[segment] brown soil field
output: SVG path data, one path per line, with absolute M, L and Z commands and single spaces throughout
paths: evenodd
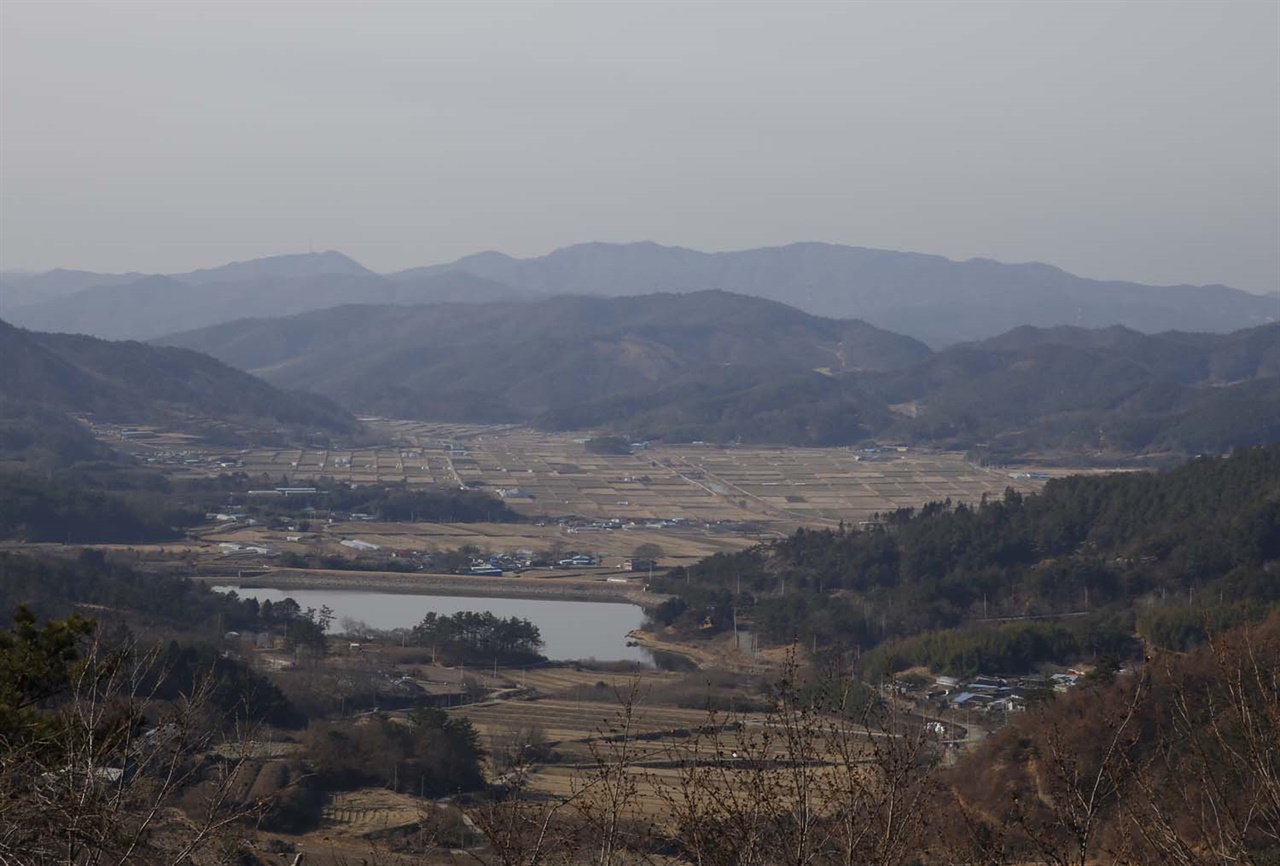
M 246 473 L 266 486 L 312 484 L 323 478 L 341 482 L 464 485 L 494 493 L 532 522 L 520 524 L 454 524 L 353 522 L 324 524 L 307 533 L 272 531 L 260 526 L 210 525 L 183 542 L 137 547 L 145 556 L 196 557 L 206 573 L 237 574 L 243 570 L 272 569 L 271 585 L 303 588 L 305 581 L 273 569 L 270 558 L 237 553 L 218 545 L 235 542 L 301 554 L 360 556 L 342 541 L 363 541 L 387 550 L 450 550 L 472 544 L 483 552 L 566 551 L 595 553 L 604 567 L 578 572 L 529 572 L 512 586 L 489 581 L 486 593 L 545 596 L 553 590 L 531 586 L 534 580 L 601 582 L 645 577 L 620 571 L 623 561 L 642 543 L 661 546 L 660 567 L 688 565 L 715 553 L 739 550 L 787 534 L 800 526 L 855 524 L 880 512 L 942 499 L 972 501 L 1013 488 L 1029 492 L 1044 483 L 1021 472 L 993 471 L 968 465 L 960 454 L 881 449 L 873 453 L 840 448 L 728 447 L 698 444 L 653 446 L 622 456 L 588 454 L 581 434 L 556 434 L 509 426 L 483 426 L 368 419 L 370 430 L 388 444 L 376 447 L 340 449 L 290 448 L 229 450 L 166 439 L 163 446 L 204 450 L 154 450 L 153 460 L 174 474 Z M 479 591 L 483 584 L 446 586 L 437 579 L 410 581 L 396 574 L 313 572 L 311 585 L 361 587 L 393 591 L 453 593 Z M 145 453 L 148 441 L 130 442 Z M 557 523 L 564 517 L 581 518 L 576 522 Z
M 867 519 L 872 513 L 947 498 L 976 502 L 983 494 L 1000 495 L 1005 489 L 1036 490 L 1042 481 L 968 465 L 960 454 L 883 449 L 872 454 L 844 448 L 749 447 L 696 444 L 657 445 L 622 456 L 590 454 L 584 446 L 584 434 L 556 434 L 509 426 L 489 427 L 375 419 L 367 423 L 395 446 L 336 450 L 284 449 L 238 451 L 215 456 L 239 461 L 239 470 L 275 483 L 284 475 L 297 484 L 324 476 L 347 482 L 468 485 L 497 492 L 511 507 L 532 517 L 569 515 L 643 523 L 674 520 L 751 522 L 768 531 L 788 531 L 798 525 L 830 525 Z
M 499 673 L 506 675 L 509 680 L 547 697 L 572 697 L 576 689 L 590 688 L 601 682 L 606 683 L 610 688 L 621 689 L 628 687 L 634 675 L 612 673 L 568 667 L 551 667 L 522 671 L 508 671 L 500 668 Z M 645 669 L 640 676 L 644 684 L 658 683 L 678 679 L 678 675 Z
M 499 701 L 451 710 L 470 719 L 485 742 L 495 746 L 532 727 L 539 728 L 557 753 L 557 761 L 535 767 L 527 780 L 527 796 L 571 799 L 589 787 L 602 766 L 618 760 L 621 747 L 615 740 L 626 727 L 632 740 L 626 745 L 627 774 L 636 788 L 632 817 L 654 818 L 666 813 L 692 763 L 704 767 L 703 781 L 724 796 L 736 796 L 751 778 L 754 785 L 769 785 L 772 776 L 796 772 L 785 765 L 793 755 L 777 720 L 765 713 L 753 712 L 727 714 L 649 704 L 640 696 L 628 717 L 619 703 L 560 700 Z M 839 754 L 818 742 L 810 758 L 814 763 L 803 770 L 816 784 L 852 769 Z M 857 764 L 867 753 L 867 731 L 850 726 L 846 754 Z M 644 696 L 643 683 L 637 695 Z
M 381 788 L 371 788 L 350 792 L 344 792 L 333 794 L 323 813 L 324 829 L 329 832 L 350 836 L 361 836 L 414 825 L 423 819 L 424 810 L 430 808 L 421 799 Z
M 566 700 L 562 698 L 526 701 L 498 701 L 455 708 L 452 712 L 466 716 L 480 729 L 487 732 L 510 731 L 522 726 L 535 725 L 542 727 L 550 739 L 560 741 L 593 737 L 618 724 L 622 705 L 618 703 Z M 707 711 L 640 705 L 635 706 L 630 722 L 638 732 L 652 732 L 703 725 L 708 717 Z M 597 673 L 597 679 L 605 679 Z

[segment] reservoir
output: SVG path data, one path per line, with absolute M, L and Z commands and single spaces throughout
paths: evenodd
M 327 606 L 334 611 L 333 629 L 340 629 L 345 619 L 360 621 L 377 630 L 411 628 L 419 623 L 429 611 L 448 616 L 463 611 L 490 612 L 499 617 L 522 617 L 537 625 L 545 644 L 543 652 L 551 660 L 588 659 L 603 661 L 627 660 L 648 663 L 653 660 L 644 648 L 627 646 L 626 633 L 641 626 L 644 616 L 642 609 L 636 605 L 604 602 L 421 595 L 323 589 L 279 589 L 218 586 L 217 591 L 235 591 L 241 597 L 276 603 L 290 596 L 304 609 Z

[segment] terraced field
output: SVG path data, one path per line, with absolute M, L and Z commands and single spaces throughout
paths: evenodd
M 859 773 L 870 752 L 870 737 L 881 736 L 860 728 L 829 725 L 813 740 L 806 740 L 799 753 L 777 719 L 764 713 L 710 714 L 704 711 L 637 705 L 627 719 L 618 704 L 541 700 L 500 702 L 454 710 L 468 718 L 491 743 L 538 726 L 559 756 L 556 762 L 537 766 L 527 780 L 526 794 L 536 798 L 569 799 L 587 791 L 603 772 L 624 772 L 635 791 L 629 807 L 632 817 L 652 818 L 670 815 L 670 804 L 680 798 L 682 787 L 696 771 L 700 785 L 722 797 L 739 797 L 758 790 L 793 791 L 800 775 L 816 787 L 836 789 L 849 773 Z M 626 747 L 618 741 L 626 719 L 628 732 Z M 798 765 L 794 759 L 803 754 L 807 758 Z
M 503 701 L 459 708 L 451 711 L 466 716 L 483 734 L 506 733 L 535 725 L 541 728 L 550 741 L 566 744 L 606 733 L 618 723 L 620 708 L 618 703 L 546 699 L 531 701 Z M 697 727 L 707 723 L 707 712 L 663 707 L 637 706 L 632 717 L 633 730 L 638 733 L 650 733 Z
M 334 793 L 323 811 L 324 826 L 328 831 L 351 836 L 363 836 L 388 830 L 415 825 L 423 819 L 424 812 L 430 805 L 415 797 L 380 788 L 371 788 L 348 792 Z
M 569 667 L 548 667 L 508 673 L 508 678 L 547 697 L 571 697 L 576 689 L 590 688 L 603 681 L 610 689 L 625 690 L 632 680 L 631 674 L 614 674 Z M 647 670 L 643 674 L 643 683 L 650 684 L 678 680 L 680 675 Z
M 680 803 L 684 786 L 689 782 L 687 772 L 669 765 L 660 767 L 632 766 L 625 773 L 635 791 L 626 810 L 627 817 L 663 821 L 672 820 L 672 804 Z M 796 783 L 796 776 L 787 769 L 756 771 L 744 767 L 736 768 L 732 760 L 698 776 L 697 784 L 702 790 L 694 797 L 705 797 L 709 794 L 728 800 L 749 803 L 757 797 L 759 791 L 769 791 L 773 797 L 786 796 L 781 793 Z M 586 790 L 591 780 L 578 768 L 552 765 L 537 772 L 528 790 L 531 795 L 559 799 L 568 799 Z M 849 772 L 860 773 L 862 769 L 822 765 L 805 768 L 805 780 L 811 789 L 835 790 Z M 815 795 L 814 800 L 820 800 L 822 795 Z

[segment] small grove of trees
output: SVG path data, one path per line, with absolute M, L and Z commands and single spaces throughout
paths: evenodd
M 326 635 L 334 621 L 334 611 L 327 605 L 322 605 L 318 610 L 313 607 L 303 608 L 291 596 L 276 602 L 265 600 L 257 607 L 258 617 L 266 627 L 283 626 L 286 638 L 294 648 L 302 648 L 313 655 L 324 655 L 327 650 Z
M 354 487 L 344 484 L 326 483 L 314 494 L 295 494 L 263 500 L 247 500 L 246 505 L 251 512 L 259 514 L 325 514 L 333 511 L 370 514 L 380 520 L 392 522 L 518 522 L 524 519 L 494 495 L 483 491 L 440 486 L 419 487 L 360 485 Z M 280 484 L 287 486 L 288 478 L 249 482 L 243 485 L 246 490 L 254 483 L 273 486 Z
M 287 620 L 286 637 L 295 647 L 304 647 L 314 655 L 323 655 L 327 650 L 326 634 L 331 626 L 334 616 L 333 610 L 325 604 L 318 610 L 309 607 Z
M 631 451 L 629 439 L 616 435 L 607 435 L 587 439 L 584 446 L 588 453 L 603 455 L 629 455 Z
M 470 661 L 475 660 L 486 661 L 497 660 L 504 663 L 525 663 L 542 659 L 540 652 L 544 644 L 538 626 L 527 619 L 516 617 L 500 618 L 489 612 L 478 613 L 464 611 L 446 617 L 430 611 L 412 631 L 415 645 L 432 648 L 439 655 L 451 660 Z
M 960 676 L 972 676 L 983 672 L 1032 673 L 1041 662 L 1068 663 L 1080 658 L 1107 656 L 1127 657 L 1136 654 L 1137 645 L 1132 635 L 1132 625 L 1127 617 L 1102 614 L 1057 622 L 1016 622 L 995 626 L 932 631 L 897 642 L 879 646 L 862 657 L 859 666 L 865 678 L 871 680 L 916 666 L 928 667 L 936 672 Z
M 665 555 L 664 547 L 656 543 L 650 542 L 646 542 L 638 545 L 632 550 L 632 558 L 639 560 L 649 560 L 656 561 Z
M 481 750 L 476 732 L 469 721 L 433 708 L 414 708 L 402 723 L 379 713 L 362 719 L 358 723 L 328 722 L 315 725 L 310 731 L 307 742 L 307 755 L 319 778 L 320 785 L 327 790 L 343 790 L 375 785 L 422 796 L 437 797 L 479 789 L 483 784 L 480 763 Z

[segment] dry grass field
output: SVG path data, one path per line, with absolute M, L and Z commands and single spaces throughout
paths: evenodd
M 586 791 L 603 772 L 624 772 L 635 790 L 628 810 L 635 817 L 655 818 L 667 815 L 683 784 L 692 782 L 691 767 L 700 767 L 697 784 L 713 787 L 719 796 L 740 796 L 747 788 L 787 790 L 781 775 L 797 773 L 795 743 L 789 744 L 779 718 L 763 712 L 710 713 L 648 702 L 643 680 L 628 713 L 620 700 L 580 701 L 557 699 L 494 702 L 452 710 L 470 719 L 493 754 L 500 754 L 502 745 L 537 731 L 556 752 L 556 761 L 536 765 L 525 779 L 525 795 L 535 798 L 570 799 Z M 856 767 L 869 752 L 867 731 L 849 726 L 842 746 L 820 736 L 809 743 L 808 764 L 802 771 L 815 785 L 822 785 L 822 779 L 860 770 Z M 497 765 L 489 770 L 498 778 L 505 770 Z M 628 694 L 625 682 L 618 686 L 622 698 Z M 625 731 L 627 738 L 625 746 L 619 741 Z
M 313 540 L 295 543 L 302 547 L 280 544 L 288 533 L 274 533 L 273 546 L 299 550 L 312 544 L 320 544 L 325 553 L 349 554 L 351 549 L 340 546 L 340 540 L 358 539 L 390 549 L 448 550 L 470 545 L 484 552 L 500 553 L 525 549 L 543 551 L 559 545 L 566 550 L 590 551 L 600 555 L 602 568 L 589 569 L 584 572 L 559 569 L 555 574 L 561 577 L 583 576 L 598 577 L 608 571 L 613 575 L 638 544 L 656 542 L 665 550 L 664 563 L 675 564 L 695 561 L 718 552 L 740 549 L 755 542 L 755 538 L 729 533 L 711 533 L 702 528 L 633 529 L 609 531 L 565 528 L 555 524 L 476 524 L 382 523 L 359 521 L 327 525 Z M 264 532 L 254 526 L 228 532 L 223 540 L 263 539 Z
M 351 836 L 362 836 L 415 825 L 423 819 L 424 811 L 429 808 L 420 798 L 380 788 L 370 788 L 348 792 L 341 792 L 334 794 L 324 808 L 323 818 L 326 831 Z
M 500 735 L 535 726 L 541 729 L 549 741 L 560 744 L 556 747 L 579 758 L 584 757 L 573 744 L 606 733 L 619 724 L 621 708 L 619 702 L 564 699 L 542 699 L 530 701 L 502 701 L 462 707 L 452 711 L 468 717 L 483 735 Z M 639 705 L 633 710 L 631 721 L 637 733 L 650 733 L 697 727 L 706 723 L 708 716 L 706 711 Z
M 522 687 L 534 690 L 541 695 L 552 697 L 572 698 L 577 690 L 594 687 L 603 681 L 610 689 L 623 690 L 629 687 L 636 675 L 604 673 L 594 670 L 570 667 L 544 667 L 508 672 L 508 679 Z M 641 675 L 643 683 L 651 685 L 678 679 L 680 675 L 654 670 L 644 670 Z
M 960 454 L 900 452 L 892 448 L 866 454 L 842 448 L 731 447 L 697 444 L 656 446 L 623 456 L 588 454 L 580 436 L 539 432 L 521 427 L 488 427 L 371 419 L 370 426 L 396 447 L 337 450 L 259 450 L 235 454 L 242 471 L 275 483 L 283 476 L 298 484 L 324 476 L 352 483 L 465 484 L 498 492 L 511 507 L 531 517 L 575 515 L 596 520 L 613 519 L 643 524 L 664 521 L 749 522 L 784 531 L 799 525 L 830 525 L 867 519 L 871 514 L 939 499 L 974 501 L 1010 488 L 1036 490 L 1040 481 L 970 466 Z
M 495 493 L 530 522 L 458 524 L 353 522 L 320 524 L 302 535 L 235 523 L 210 529 L 188 548 L 197 556 L 225 557 L 224 542 L 266 546 L 273 550 L 353 558 L 358 554 L 342 541 L 366 541 L 384 550 L 447 551 L 471 545 L 483 553 L 586 552 L 598 556 L 600 566 L 580 572 L 529 572 L 529 581 L 551 577 L 604 582 L 638 576 L 619 570 L 642 543 L 661 547 L 660 567 L 688 565 L 716 553 L 734 551 L 793 532 L 797 527 L 854 524 L 880 512 L 946 499 L 972 502 L 1013 488 L 1029 492 L 1044 483 L 1023 473 L 999 472 L 971 466 L 958 454 L 880 450 L 872 453 L 836 448 L 822 449 L 661 445 L 618 456 L 589 454 L 581 438 L 514 427 L 487 427 L 373 419 L 367 423 L 387 446 L 339 450 L 285 449 L 198 452 L 194 460 L 172 451 L 167 458 L 176 473 L 244 472 L 263 487 L 306 486 L 322 478 L 349 483 L 465 485 Z

